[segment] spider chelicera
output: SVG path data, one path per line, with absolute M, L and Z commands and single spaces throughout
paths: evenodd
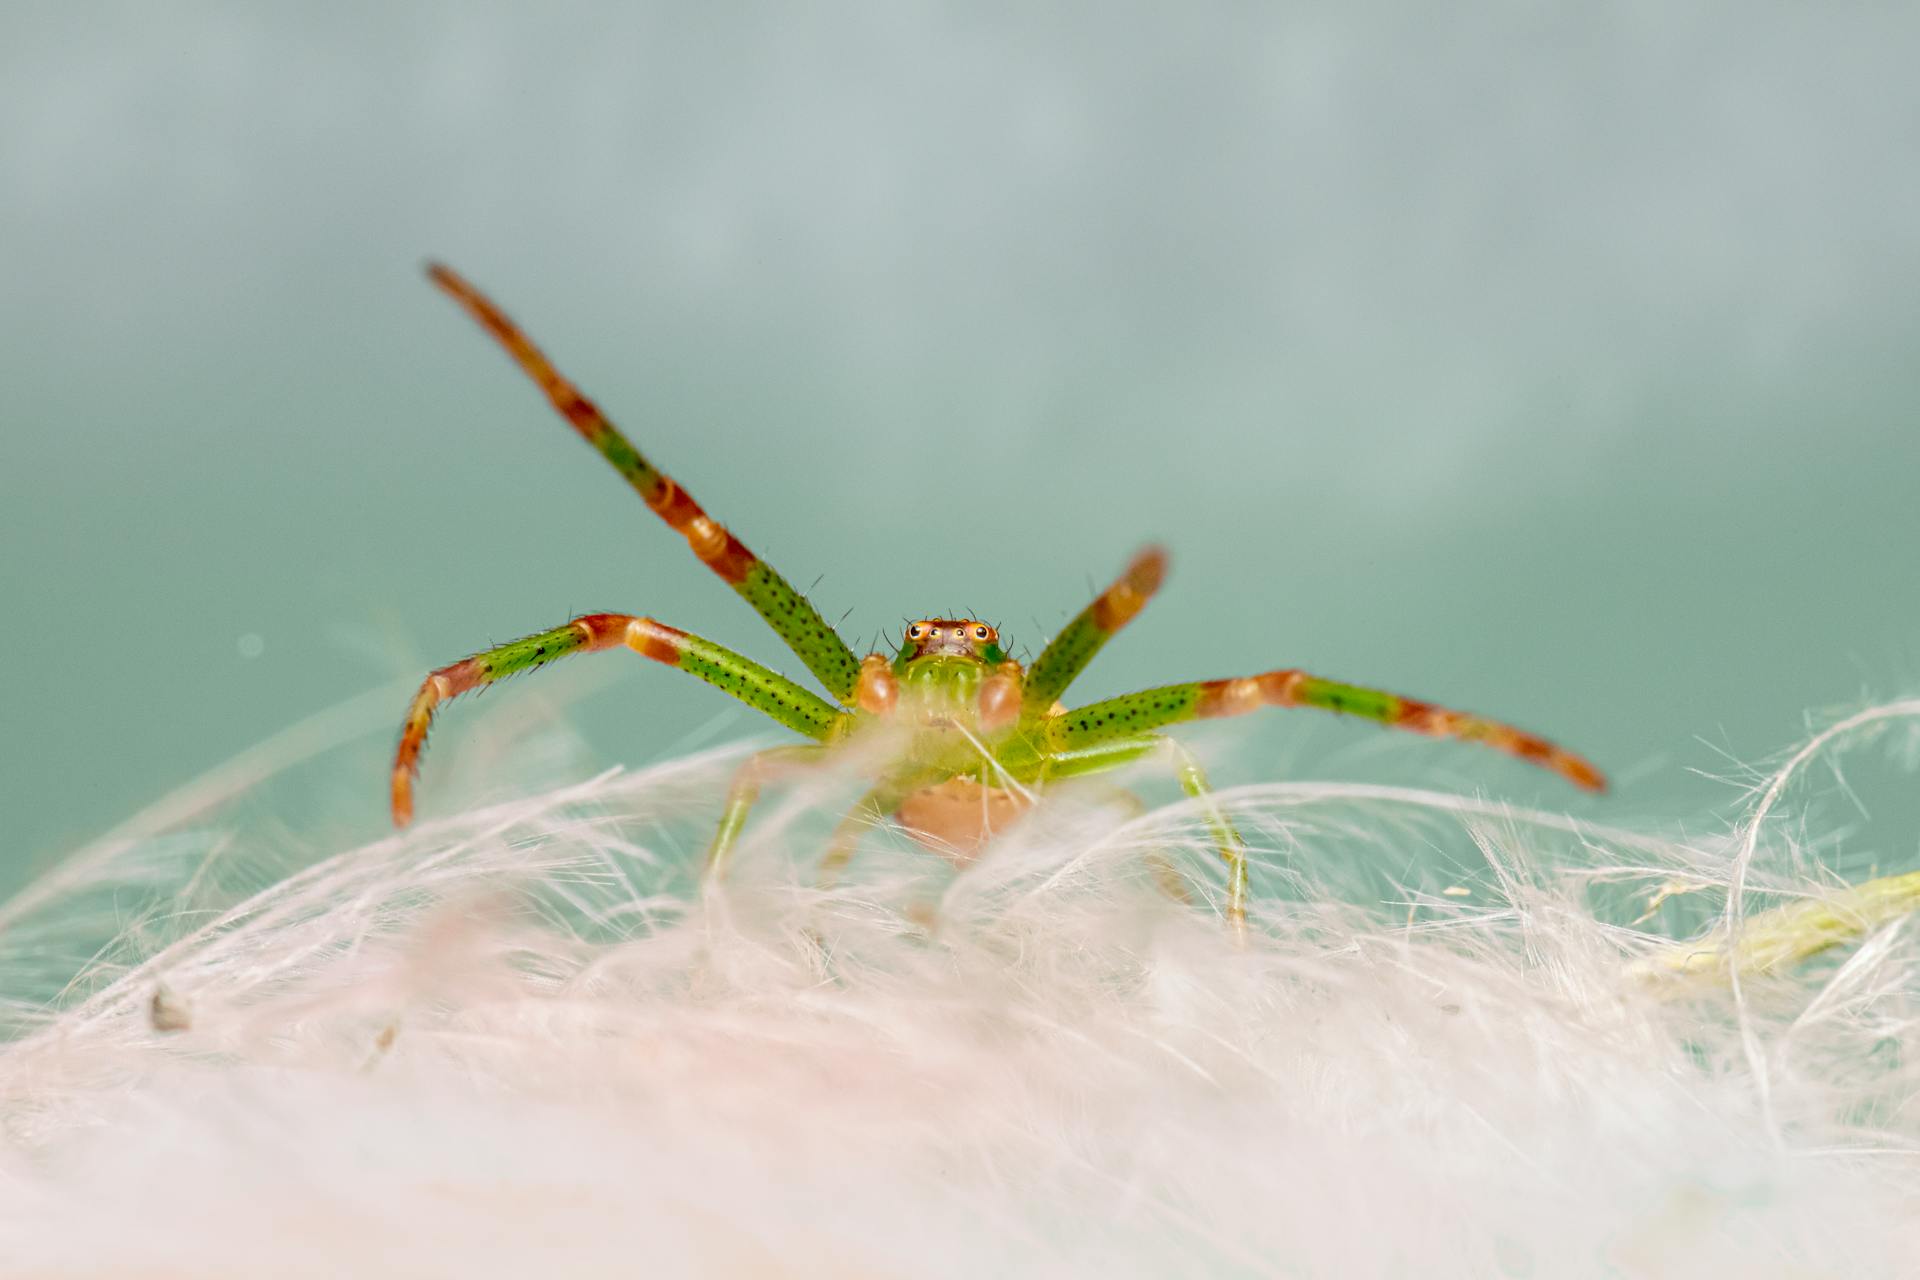
M 829 879 L 846 862 L 865 827 L 891 818 L 925 845 L 964 859 L 1022 814 L 1048 783 L 1110 770 L 1163 753 L 1187 794 L 1206 803 L 1207 830 L 1228 870 L 1226 916 L 1235 929 L 1245 927 L 1246 848 L 1230 821 L 1212 805 L 1206 776 L 1192 757 L 1158 730 L 1184 721 L 1242 714 L 1266 706 L 1319 708 L 1425 734 L 1478 742 L 1554 771 L 1580 787 L 1604 790 L 1601 772 L 1577 755 L 1511 725 L 1287 668 L 1246 677 L 1172 684 L 1068 709 L 1058 701 L 1107 641 L 1138 613 L 1162 583 L 1167 557 L 1148 547 L 1025 668 L 1007 654 L 994 627 L 975 619 L 933 618 L 910 623 L 897 654 L 857 657 L 809 601 L 644 457 L 488 298 L 452 270 L 434 263 L 427 274 L 499 341 L 563 416 L 689 545 L 695 555 L 753 607 L 831 695 L 832 702 L 738 653 L 647 617 L 605 613 L 578 617 L 560 627 L 489 649 L 429 674 L 410 705 L 390 779 L 394 824 L 410 821 L 419 760 L 436 707 L 462 693 L 576 654 L 623 647 L 696 676 L 813 741 L 762 751 L 745 762 L 735 777 L 707 857 L 707 875 L 720 875 L 766 777 L 819 765 L 854 743 L 888 732 L 904 735 L 892 750 L 864 758 L 871 785 L 829 843 L 821 874 Z

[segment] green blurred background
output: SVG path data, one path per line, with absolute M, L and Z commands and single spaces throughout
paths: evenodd
M 478 331 L 419 278 L 423 257 L 445 257 L 494 293 L 652 455 L 865 643 L 907 614 L 976 610 L 1035 647 L 1147 538 L 1170 544 L 1176 571 L 1160 601 L 1085 679 L 1084 694 L 1294 664 L 1515 719 L 1592 753 L 1622 784 L 1596 804 L 1507 762 L 1303 717 L 1272 716 L 1215 773 L 1226 783 L 1305 772 L 1454 782 L 1606 814 L 1683 816 L 1730 799 L 1723 775 L 1798 738 L 1805 714 L 1915 687 L 1920 625 L 1913 500 L 1920 398 L 1920 10 L 1902 6 L 1176 6 L 62 5 L 9 2 L 0 17 L 0 591 L 13 658 L 0 685 L 0 885 L 12 883 L 166 791 L 299 718 L 478 648 L 594 608 L 647 612 L 796 670 L 761 626 L 564 427 Z M 700 739 L 762 731 L 702 686 L 629 663 L 577 714 L 603 760 L 640 762 Z M 339 822 L 380 830 L 383 751 L 405 693 L 370 733 Z

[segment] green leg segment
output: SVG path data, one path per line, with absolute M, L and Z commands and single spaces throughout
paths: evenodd
M 851 716 L 788 679 L 726 648 L 649 619 L 615 613 L 582 616 L 561 627 L 508 643 L 433 672 L 423 682 L 404 723 L 392 771 L 392 808 L 395 825 L 404 826 L 413 815 L 412 785 L 437 706 L 468 691 L 547 664 L 573 653 L 597 651 L 625 646 L 649 658 L 692 674 L 801 734 L 820 742 L 837 739 L 851 722 Z
M 853 653 L 808 600 L 700 507 L 673 479 L 653 466 L 570 381 L 558 372 L 543 353 L 498 306 L 457 273 L 439 264 L 429 265 L 428 276 L 495 337 L 548 398 L 558 412 L 629 482 L 651 509 L 686 540 L 697 557 L 732 586 L 780 636 L 800 659 L 842 705 L 850 705 L 859 668 Z

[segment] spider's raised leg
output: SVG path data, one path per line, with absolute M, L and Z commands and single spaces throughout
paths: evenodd
M 1149 547 L 1138 553 L 1121 576 L 1054 636 L 1026 673 L 1022 693 L 1022 724 L 1033 724 L 1049 713 L 1061 695 L 1111 637 L 1138 613 L 1160 586 L 1166 569 L 1166 555 L 1159 547 Z
M 624 477 L 655 513 L 687 540 L 695 555 L 746 600 L 841 704 L 850 706 L 859 666 L 851 650 L 803 595 L 716 521 L 674 480 L 654 467 L 577 388 L 554 368 L 544 354 L 498 306 L 462 277 L 442 264 L 429 264 L 428 275 L 489 331 L 542 390 L 558 412 Z
M 561 627 L 504 644 L 430 673 L 418 691 L 403 726 L 392 770 L 392 811 L 395 824 L 403 827 L 413 815 L 412 788 L 422 750 L 437 706 L 460 694 L 574 654 L 627 646 L 644 656 L 693 674 L 806 737 L 825 742 L 836 737 L 852 718 L 798 684 L 718 645 L 647 618 L 618 614 L 597 614 L 580 617 Z
M 1553 771 L 1580 787 L 1596 791 L 1605 790 L 1605 778 L 1592 763 L 1542 738 L 1506 724 L 1378 690 L 1335 682 L 1288 668 L 1252 677 L 1171 685 L 1108 699 L 1042 720 L 1037 729 L 1043 751 L 1075 751 L 1134 737 L 1168 725 L 1198 719 L 1244 714 L 1266 706 L 1308 706 L 1369 719 L 1395 728 L 1482 744 Z

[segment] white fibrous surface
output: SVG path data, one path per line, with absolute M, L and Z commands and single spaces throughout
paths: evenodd
M 1909 865 L 1847 863 L 1848 825 L 1812 772 L 1841 751 L 1911 787 L 1907 747 L 1920 703 L 1864 712 L 1758 781 L 1738 814 L 1682 833 L 1517 808 L 1483 794 L 1318 781 L 1229 788 L 1220 797 L 1256 852 L 1252 929 L 1242 945 L 1220 923 L 1221 872 L 1191 801 L 1137 811 L 1096 790 L 1056 798 L 960 872 L 880 829 L 834 888 L 815 888 L 814 864 L 857 779 L 770 788 L 723 888 L 700 890 L 700 850 L 740 750 L 691 756 L 503 803 L 439 810 L 405 833 L 328 849 L 235 800 L 96 844 L 0 908 L 0 985 L 9 1039 L 0 1047 L 0 1274 L 135 1276 L 1673 1276 L 1893 1276 L 1920 1266 L 1914 935 L 1900 909 L 1861 919 L 1836 948 L 1763 970 L 1675 976 L 1661 965 L 1688 936 L 1701 953 L 1774 909 Z M 1153 871 L 1168 856 L 1189 886 L 1177 902 Z

